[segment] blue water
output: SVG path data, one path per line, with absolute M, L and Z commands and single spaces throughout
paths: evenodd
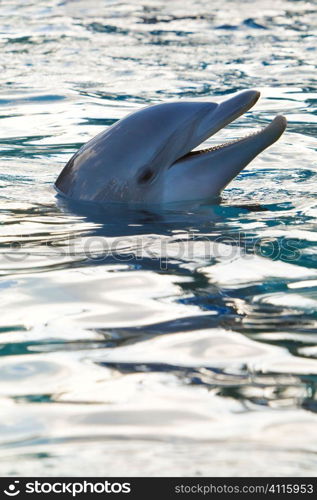
M 246 1 L 131 1 L 3 1 L 0 7 L 0 124 L 1 309 L 0 322 L 0 475 L 275 475 L 316 475 L 317 428 L 316 411 L 317 350 L 316 165 L 316 10 L 313 2 L 284 0 Z M 206 142 L 210 145 L 240 136 L 268 123 L 277 113 L 286 114 L 290 126 L 278 142 L 255 160 L 225 191 L 220 206 L 204 206 L 197 212 L 169 210 L 155 215 L 146 211 L 81 213 L 57 200 L 52 186 L 63 165 L 84 142 L 120 118 L 144 105 L 180 98 L 198 99 L 224 95 L 245 88 L 258 88 L 263 96 L 254 109 Z

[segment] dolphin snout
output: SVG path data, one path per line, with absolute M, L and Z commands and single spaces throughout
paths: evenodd
M 237 93 L 220 101 L 217 105 L 211 109 L 199 123 L 196 133 L 199 138 L 200 136 L 200 143 L 204 141 L 211 136 L 246 112 L 254 106 L 260 96 L 260 92 L 256 90 L 246 90 Z

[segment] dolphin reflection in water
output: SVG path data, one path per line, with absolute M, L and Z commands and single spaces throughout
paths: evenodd
M 208 148 L 194 151 L 200 144 L 247 111 L 255 104 L 261 94 L 257 90 L 247 90 L 234 94 L 220 102 L 202 102 L 190 101 L 170 102 L 146 107 L 130 114 L 102 132 L 80 148 L 68 162 L 57 179 L 55 186 L 58 192 L 69 200 L 99 203 L 117 203 L 132 206 L 165 206 L 170 203 L 203 201 L 204 203 L 216 200 L 228 183 L 262 151 L 274 143 L 286 129 L 286 119 L 282 116 L 277 116 L 264 128 L 246 137 Z

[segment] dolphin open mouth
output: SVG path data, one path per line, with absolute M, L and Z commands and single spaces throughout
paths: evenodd
M 273 133 L 279 134 L 276 140 L 282 134 L 286 127 L 287 121 L 285 117 L 281 115 L 277 115 L 271 123 L 267 126 L 245 135 L 236 139 L 219 144 L 214 145 L 210 147 L 201 149 L 196 149 L 190 152 L 183 156 L 180 160 L 186 159 L 186 157 L 190 157 L 216 151 L 232 145 L 242 143 L 256 136 L 259 136 L 263 133 L 267 133 L 269 129 Z
M 188 148 L 186 153 L 168 167 L 166 187 L 164 194 L 164 202 L 208 200 L 212 201 L 218 198 L 223 189 L 260 153 L 277 141 L 284 131 L 287 123 L 284 116 L 278 115 L 265 127 L 252 133 L 234 140 L 204 148 L 196 149 L 205 140 L 249 110 L 256 102 L 261 94 L 257 91 L 249 90 L 235 94 L 219 104 L 210 112 L 210 121 L 204 117 L 204 123 L 198 124 L 198 135 L 196 132 L 196 139 L 203 139 L 196 143 L 194 148 Z
M 182 162 L 195 156 L 202 155 L 218 151 L 233 145 L 241 145 L 243 148 L 243 144 L 257 137 L 265 136 L 269 142 L 269 145 L 276 141 L 281 136 L 285 129 L 287 124 L 286 118 L 282 115 L 278 115 L 266 126 L 248 134 L 233 140 L 231 140 L 205 148 L 201 148 L 190 151 L 181 157 L 174 163 L 170 167 L 170 168 L 176 163 L 180 161 Z M 260 96 L 260 92 L 250 90 L 252 91 L 244 91 L 232 98 L 235 99 L 243 97 L 243 101 L 232 114 L 229 118 L 225 120 L 223 126 L 219 127 L 217 131 L 223 128 L 234 121 L 252 108 L 258 100 Z M 219 105 L 219 110 L 225 107 L 228 107 L 228 102 L 232 102 L 230 99 Z M 213 136 L 215 132 L 213 132 L 209 137 Z

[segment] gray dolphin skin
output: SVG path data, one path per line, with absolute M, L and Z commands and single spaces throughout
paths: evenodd
M 78 150 L 65 166 L 58 178 L 55 185 L 59 193 L 72 200 L 98 202 L 102 203 L 115 202 L 146 205 L 193 201 L 214 201 L 230 181 L 262 151 L 274 143 L 286 129 L 286 119 L 282 116 L 278 116 L 265 128 L 251 135 L 228 143 L 198 151 L 191 151 L 208 138 L 250 109 L 258 100 L 260 93 L 254 90 L 246 90 L 232 95 L 220 102 L 171 102 L 149 106 L 128 115 L 92 139 Z

